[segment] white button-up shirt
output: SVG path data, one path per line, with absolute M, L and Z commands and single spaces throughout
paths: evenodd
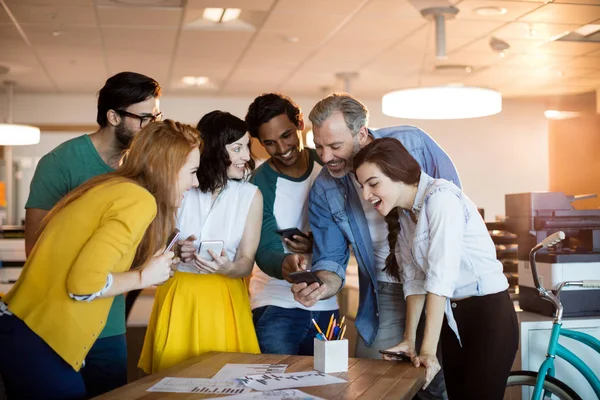
M 412 219 L 408 210 L 402 210 L 400 217 L 401 230 L 399 236 L 400 258 L 405 296 L 430 293 L 454 299 L 498 293 L 508 288 L 508 282 L 503 273 L 503 266 L 496 258 L 495 247 L 475 204 L 454 184 L 443 179 L 433 179 L 422 171 L 417 193 L 411 210 L 417 218 L 416 224 Z M 448 299 L 446 309 L 446 313 L 450 326 L 459 337 Z

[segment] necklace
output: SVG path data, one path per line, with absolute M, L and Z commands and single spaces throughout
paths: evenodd
M 301 176 L 304 175 L 304 174 L 308 168 L 309 162 L 309 158 L 310 156 L 308 150 L 304 149 L 301 151 L 304 153 L 304 157 L 303 158 L 305 161 L 305 167 L 303 171 L 304 171 L 301 175 Z M 276 164 L 275 161 L 276 160 L 271 159 L 271 164 L 279 174 L 284 175 L 289 175 L 287 174 L 283 173 Z

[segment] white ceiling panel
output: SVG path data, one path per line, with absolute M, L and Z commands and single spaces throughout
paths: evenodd
M 554 65 L 562 65 L 567 60 L 572 57 L 569 56 L 531 52 L 527 54 L 512 55 L 508 54 L 502 64 L 508 67 L 520 67 L 533 68 Z
M 183 11 L 182 9 L 165 9 L 149 8 L 127 7 L 98 7 L 98 15 L 101 26 L 143 27 L 145 29 L 160 29 L 169 28 L 174 29 L 178 27 Z
M 169 62 L 156 62 L 156 58 L 150 55 L 131 55 L 127 56 L 123 55 L 115 56 L 108 55 L 107 60 L 109 71 L 109 76 L 124 71 L 133 71 L 144 74 L 153 78 L 160 82 L 166 82 L 168 79 Z
M 177 30 L 168 30 L 166 29 L 162 30 L 131 28 L 102 27 L 102 32 L 104 39 L 104 44 L 107 54 L 113 54 L 113 52 L 126 52 L 131 55 L 135 53 L 140 53 L 144 55 L 154 54 L 158 56 L 171 55 L 176 41 Z M 161 63 L 161 60 L 156 61 Z
M 540 53 L 573 56 L 584 55 L 600 49 L 600 43 L 580 42 L 556 41 L 552 41 L 544 44 L 534 50 L 534 53 Z
M 153 77 L 161 82 L 166 91 L 194 96 L 215 95 L 254 95 L 271 90 L 281 90 L 291 95 L 322 95 L 324 87 L 343 89 L 341 81 L 334 76 L 339 72 L 358 72 L 358 78 L 351 82 L 352 93 L 377 97 L 393 88 L 459 82 L 497 88 L 507 95 L 536 95 L 553 91 L 583 91 L 598 87 L 597 76 L 600 72 L 600 46 L 592 43 L 546 42 L 550 38 L 600 18 L 600 0 L 487 0 L 421 0 L 421 7 L 454 3 L 460 10 L 457 18 L 446 22 L 446 60 L 436 60 L 434 25 L 421 16 L 414 0 L 186 0 L 185 9 L 142 7 L 108 6 L 95 0 L 4 0 L 26 33 L 33 47 L 28 46 L 0 7 L 0 64 L 9 66 L 17 82 L 17 90 L 95 93 L 108 75 L 124 70 L 135 70 Z M 255 30 L 206 30 L 181 21 L 201 18 L 205 7 L 241 8 L 243 22 L 252 21 Z M 491 36 L 507 41 L 511 48 L 502 57 L 489 47 Z M 208 76 L 209 84 L 199 87 L 184 87 L 183 76 Z M 435 65 L 465 64 L 473 68 L 471 73 L 434 70 Z M 473 12 L 480 7 L 506 8 L 506 13 L 494 16 L 481 16 Z
M 95 27 L 66 27 L 60 30 L 56 30 L 47 26 L 29 25 L 22 28 L 35 48 L 46 48 L 55 46 L 62 47 L 71 47 L 76 48 L 89 46 L 93 47 L 97 47 L 101 46 L 101 36 L 99 30 Z
M 569 58 L 563 61 L 560 65 L 578 67 L 595 68 L 597 71 L 600 67 L 600 53 L 596 56 L 584 56 Z
M 554 23 L 577 24 L 586 24 L 600 18 L 600 5 L 557 4 L 549 3 L 539 9 L 523 17 L 521 20 L 531 22 Z
M 346 15 L 352 10 L 364 3 L 368 3 L 369 0 L 304 0 L 300 1 L 296 0 L 279 0 L 276 4 L 273 10 L 273 15 L 282 14 L 292 14 L 301 13 L 312 14 L 314 20 L 317 20 L 324 16 L 335 14 L 341 14 Z
M 558 35 L 577 29 L 582 25 L 578 24 L 561 24 L 526 22 L 513 22 L 501 28 L 494 32 L 494 36 L 498 37 L 511 43 L 512 39 L 529 40 L 547 40 Z
M 511 1 L 489 0 L 463 0 L 456 7 L 460 10 L 456 17 L 458 19 L 488 20 L 503 21 L 512 21 L 526 14 L 539 8 L 542 4 L 535 2 L 521 2 Z M 477 8 L 496 8 L 501 10 L 505 10 L 505 13 L 500 13 L 496 15 L 485 16 L 479 15 L 476 11 Z
M 22 2 L 16 2 L 9 6 L 12 13 L 21 24 L 41 24 L 49 26 L 56 29 L 67 26 L 95 26 L 96 24 L 92 3 L 85 1 L 76 6 L 53 5 L 28 5 Z M 5 10 L 1 10 L 3 14 Z
M 191 30 L 183 30 L 180 35 L 178 46 L 178 57 L 195 57 L 200 60 L 204 58 L 227 62 L 237 60 L 242 52 L 247 46 L 254 32 L 240 31 L 213 31 Z
M 102 87 L 108 75 L 104 62 L 104 57 L 100 56 L 96 57 L 92 57 L 88 56 L 83 58 L 77 59 L 71 57 L 51 56 L 45 56 L 43 60 L 45 67 L 53 78 L 61 91 L 83 93 L 96 90 Z
M 199 9 L 200 8 L 214 7 L 227 8 L 238 8 L 246 10 L 266 11 L 271 8 L 275 0 L 202 0 L 187 0 L 187 7 Z
M 370 0 L 361 11 L 360 15 L 370 18 L 380 19 L 382 22 L 382 26 L 389 19 L 397 20 L 398 19 L 421 19 L 424 21 L 419 11 L 411 4 L 406 0 Z
M 518 40 L 513 40 L 507 41 L 510 47 L 504 52 L 507 54 L 515 54 L 524 53 L 537 48 L 546 43 L 545 40 L 538 39 Z M 461 48 L 458 54 L 463 51 L 468 52 L 490 53 L 497 55 L 500 53 L 494 51 L 490 46 L 491 37 L 486 37 L 486 38 L 479 40 Z M 451 53 L 452 57 L 456 52 Z

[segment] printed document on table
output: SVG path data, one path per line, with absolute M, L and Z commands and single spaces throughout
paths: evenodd
M 224 397 L 220 397 L 220 399 L 243 400 L 265 400 L 263 399 L 272 400 L 325 400 L 325 399 L 315 396 L 306 393 L 296 389 L 287 389 L 285 390 L 278 390 L 258 392 L 254 392 L 238 395 Z
M 287 364 L 226 364 L 219 372 L 212 377 L 213 380 L 220 381 L 230 381 L 244 377 L 248 375 L 267 374 L 283 374 L 287 368 Z
M 215 394 L 228 394 L 235 395 L 249 392 L 250 390 L 239 383 L 234 381 L 216 381 L 211 379 L 199 378 L 182 378 L 168 377 L 163 379 L 146 391 L 152 392 L 167 392 L 190 393 Z
M 270 390 L 293 388 L 311 386 L 319 386 L 346 382 L 345 380 L 316 371 L 302 372 L 288 373 L 277 375 L 272 374 L 250 375 L 239 379 L 243 384 L 250 388 L 263 391 Z

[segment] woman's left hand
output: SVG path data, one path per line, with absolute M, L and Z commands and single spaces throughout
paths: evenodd
M 195 266 L 201 273 L 206 274 L 211 274 L 215 273 L 225 275 L 233 268 L 233 262 L 229 259 L 225 249 L 223 249 L 220 256 L 213 251 L 209 249 L 208 252 L 213 258 L 213 261 L 208 261 L 199 257 L 198 254 L 195 254 Z
M 426 375 L 425 384 L 423 385 L 423 389 L 427 388 L 427 387 L 439 371 L 440 371 L 441 367 L 437 358 L 435 354 L 420 353 L 413 361 L 413 363 L 417 368 L 422 364 L 426 369 Z

